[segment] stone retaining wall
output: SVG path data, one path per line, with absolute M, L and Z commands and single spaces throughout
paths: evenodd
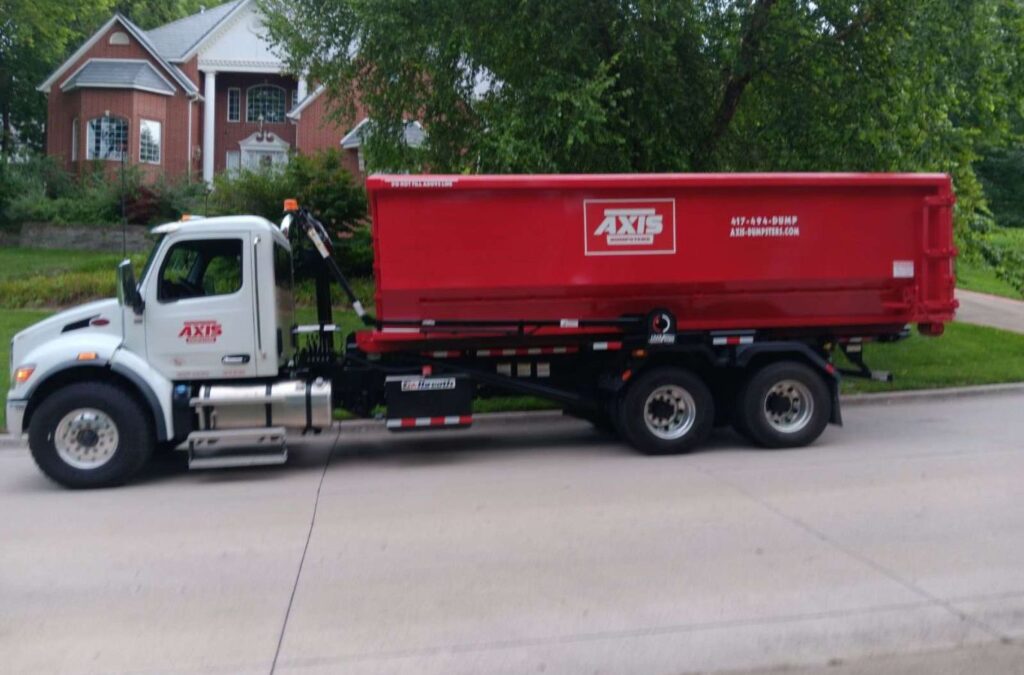
M 68 249 L 107 252 L 122 252 L 122 230 L 120 226 L 58 225 L 42 223 L 26 223 L 21 228 L 20 232 L 13 230 L 0 231 L 0 246 L 9 247 L 19 246 L 24 247 L 54 249 Z M 151 248 L 152 240 L 148 234 L 149 227 L 131 225 L 126 228 L 127 248 L 129 252 L 145 252 Z

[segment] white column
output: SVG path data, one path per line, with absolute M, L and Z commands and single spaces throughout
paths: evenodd
M 297 97 L 299 104 L 306 98 L 308 89 L 306 77 L 302 77 L 298 78 L 297 87 Z
M 205 72 L 204 105 L 203 148 L 202 152 L 203 162 L 203 178 L 208 183 L 212 183 L 214 172 L 215 141 L 216 103 L 216 71 L 211 71 Z

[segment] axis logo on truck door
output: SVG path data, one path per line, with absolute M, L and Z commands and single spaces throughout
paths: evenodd
M 676 219 L 674 199 L 609 199 L 605 200 L 584 200 L 585 256 L 672 254 L 676 252 Z

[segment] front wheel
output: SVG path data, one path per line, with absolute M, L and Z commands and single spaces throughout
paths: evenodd
M 139 471 L 153 452 L 155 441 L 147 413 L 134 398 L 118 387 L 105 383 L 80 383 L 67 386 L 49 395 L 32 415 L 29 431 L 29 444 L 33 458 L 43 473 L 56 482 L 68 488 L 97 488 L 122 484 Z
M 828 386 L 819 374 L 807 365 L 797 362 L 788 361 L 770 364 L 757 371 L 742 389 L 738 402 L 736 426 L 756 443 L 767 448 L 789 448 L 809 445 L 822 434 L 831 416 L 831 398 Z
M 617 424 L 622 436 L 641 452 L 652 455 L 678 454 L 691 450 L 711 433 L 714 421 L 714 404 L 712 395 L 704 382 L 690 371 L 673 367 L 657 367 L 640 375 L 629 387 L 621 400 Z

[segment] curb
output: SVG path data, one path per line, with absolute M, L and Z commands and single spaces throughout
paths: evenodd
M 841 397 L 841 404 L 848 405 L 889 404 L 894 403 L 933 399 L 937 400 L 954 398 L 1018 393 L 1024 393 L 1024 382 L 1019 383 L 1010 383 L 918 390 L 896 391 L 846 395 Z
M 858 394 L 842 396 L 841 403 L 846 406 L 883 405 L 924 400 L 937 400 L 966 397 L 985 396 L 1024 393 L 1024 382 L 934 389 Z M 524 423 L 543 423 L 565 418 L 560 410 L 544 410 L 489 413 L 474 415 L 473 426 L 500 426 Z M 362 419 L 335 422 L 332 428 L 342 433 L 361 433 L 383 430 L 382 419 Z M 25 441 L 3 433 L 0 437 L 0 450 L 25 448 Z

